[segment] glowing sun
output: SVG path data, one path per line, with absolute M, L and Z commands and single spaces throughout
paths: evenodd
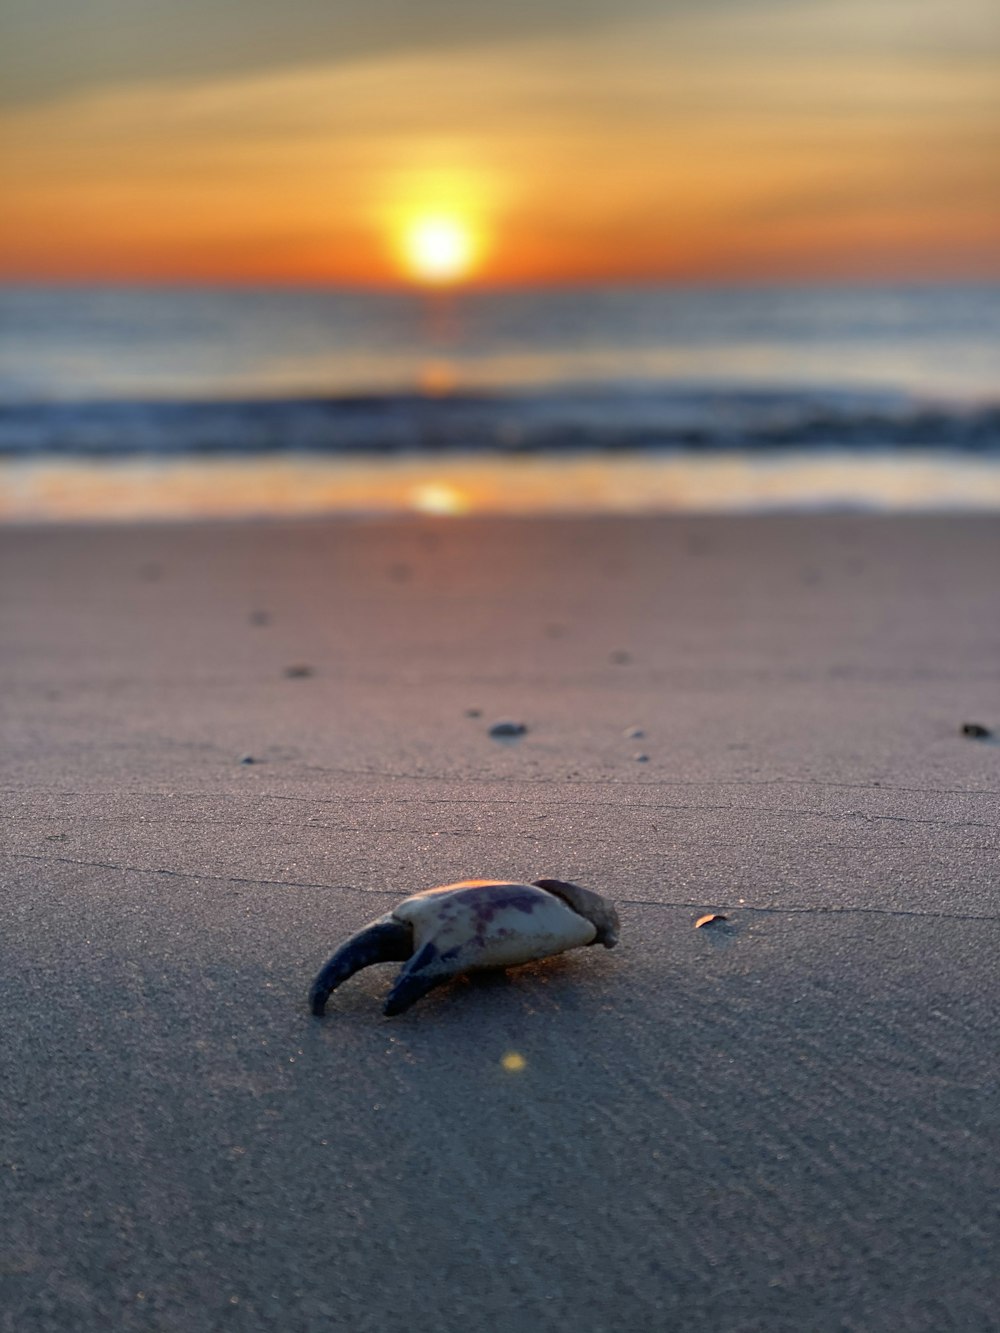
M 408 271 L 419 281 L 431 284 L 445 284 L 461 280 L 473 270 L 478 256 L 477 240 L 470 226 L 458 218 L 450 216 L 422 216 L 414 219 L 406 225 L 402 237 L 402 255 Z

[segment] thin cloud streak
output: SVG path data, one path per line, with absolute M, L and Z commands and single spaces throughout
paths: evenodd
M 281 0 L 174 0 L 154 6 L 120 0 L 5 0 L 4 42 L 0 49 L 0 99 L 21 102 L 45 100 L 74 91 L 176 78 L 199 79 L 212 76 L 254 74 L 315 61 L 342 68 L 358 60 L 465 48 L 510 40 L 565 36 L 647 15 L 756 5 L 758 0 L 602 0 L 464 0 Z

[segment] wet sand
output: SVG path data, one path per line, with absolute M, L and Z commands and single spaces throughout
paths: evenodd
M 1000 745 L 961 737 L 964 721 L 1000 727 L 1000 524 L 994 517 L 800 517 L 522 520 L 410 519 L 0 530 L 3 836 L 0 857 L 0 1329 L 14 1331 L 402 1330 L 753 1330 L 969 1333 L 997 1328 L 995 1239 Z M 336 992 L 322 1021 L 308 1016 L 305 989 L 334 943 L 408 891 L 470 875 L 578 878 L 619 902 L 623 943 L 444 988 L 392 1021 L 379 1013 L 391 969 L 371 968 Z M 527 735 L 505 744 L 486 733 L 502 717 L 527 723 Z M 707 910 L 728 916 L 722 927 L 693 928 Z
M 811 448 L 806 450 L 602 453 L 453 454 L 444 461 L 436 452 L 390 456 L 293 454 L 270 456 L 51 457 L 6 459 L 0 473 L 0 522 L 101 521 L 141 522 L 196 518 L 229 521 L 262 516 L 285 519 L 367 514 L 462 514 L 586 516 L 597 511 L 616 514 L 741 513 L 823 508 L 922 513 L 939 507 L 975 513 L 1000 511 L 1000 457 L 985 453 L 900 448 L 867 451 Z

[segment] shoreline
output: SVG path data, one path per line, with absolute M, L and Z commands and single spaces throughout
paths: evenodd
M 565 515 L 876 511 L 881 512 L 1000 512 L 1000 457 L 921 449 L 880 454 L 847 451 L 689 454 L 492 457 L 479 455 L 394 456 L 381 459 L 288 454 L 278 456 L 83 460 L 69 457 L 5 460 L 0 466 L 0 524 L 88 521 L 111 522 L 313 517 L 338 514 Z

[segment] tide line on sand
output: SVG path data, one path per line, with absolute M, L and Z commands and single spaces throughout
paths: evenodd
M 752 456 L 735 451 L 707 456 L 665 455 L 538 457 L 451 456 L 444 460 L 411 455 L 381 459 L 295 455 L 252 457 L 13 460 L 0 468 L 0 522 L 176 520 L 191 518 L 283 517 L 340 513 L 531 514 L 639 513 L 867 509 L 879 511 L 1000 510 L 1000 459 L 921 451 L 878 455 L 826 450 L 820 454 L 777 453 Z

